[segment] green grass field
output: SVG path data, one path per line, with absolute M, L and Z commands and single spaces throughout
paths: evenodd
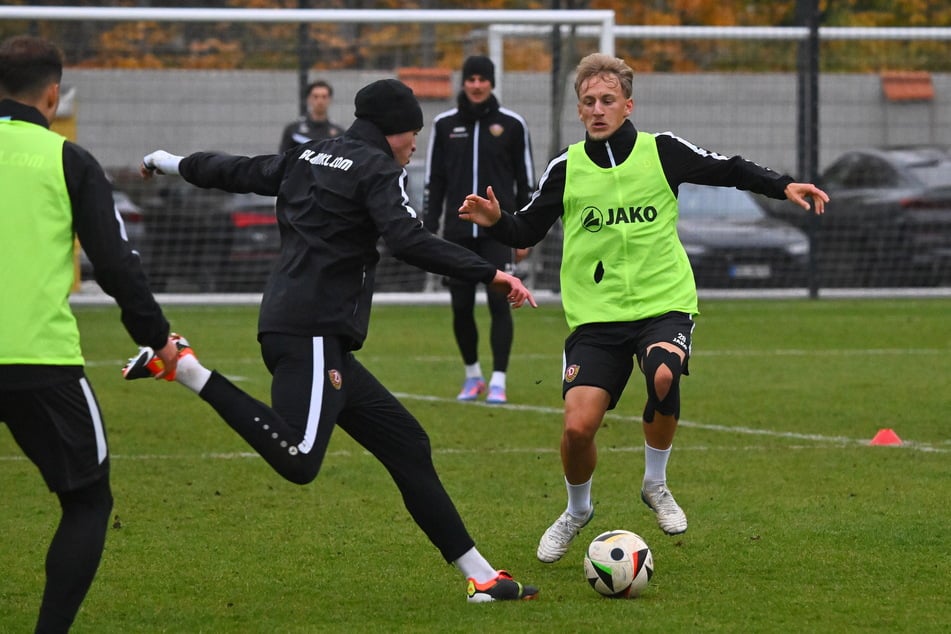
M 416 414 L 431 435 L 437 467 L 479 547 L 491 562 L 542 588 L 538 601 L 515 604 L 467 605 L 463 581 L 413 525 L 384 469 L 341 432 L 335 435 L 319 479 L 303 488 L 284 482 L 196 397 L 180 386 L 155 381 L 122 382 L 118 368 L 135 349 L 121 328 L 115 308 L 78 308 L 89 373 L 106 416 L 112 459 L 115 516 L 99 573 L 74 627 L 76 633 L 151 632 L 631 632 L 951 632 L 951 332 L 951 300 L 704 300 L 695 333 L 691 375 L 683 380 L 683 418 L 667 475 L 691 525 L 686 535 L 665 537 L 638 495 L 643 466 L 643 381 L 638 374 L 599 434 L 600 463 L 594 479 L 595 518 L 562 561 L 547 566 L 534 559 L 538 537 L 565 507 L 558 447 L 561 428 L 561 348 L 566 329 L 560 308 L 519 309 L 508 391 L 511 404 L 502 408 L 454 401 L 463 374 L 451 335 L 448 307 L 376 307 L 366 348 L 357 354 Z M 0 598 L 0 632 L 30 632 L 42 590 L 44 552 L 59 511 L 32 465 L 22 459 L 5 426 L 0 426 L 0 487 L 3 491 Z M 255 308 L 170 307 L 172 326 L 189 337 L 201 359 L 267 401 L 269 378 L 258 356 Z M 643 534 L 654 554 L 656 575 L 643 596 L 631 601 L 602 599 L 584 581 L 581 560 L 588 539 L 615 527 Z M 901 447 L 871 447 L 867 442 L 881 428 L 893 428 L 906 443 Z M 482 306 L 483 366 L 488 371 L 487 317 Z

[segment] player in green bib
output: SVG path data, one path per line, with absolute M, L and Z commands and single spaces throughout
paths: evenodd
M 737 156 L 727 157 L 701 148 L 669 132 L 653 134 L 636 130 L 631 121 L 633 71 L 623 60 L 596 52 L 580 60 L 575 81 L 579 116 L 586 129 L 586 140 L 567 147 L 550 161 L 530 202 L 516 213 L 502 211 L 491 187 L 483 197 L 473 193 L 460 208 L 458 216 L 484 227 L 501 242 L 517 248 L 533 247 L 560 218 L 564 229 L 561 288 L 564 311 L 571 331 L 565 342 L 563 388 L 565 406 L 561 453 L 568 498 L 567 508 L 542 536 L 536 553 L 541 562 L 556 562 L 566 553 L 571 542 L 593 515 L 591 488 L 597 457 L 595 436 L 607 411 L 615 407 L 636 365 L 645 377 L 647 397 L 643 417 L 645 466 L 640 498 L 654 511 L 660 528 L 670 536 L 687 531 L 687 518 L 667 487 L 667 465 L 680 414 L 679 376 L 688 373 L 694 315 L 698 314 L 696 286 L 688 259 L 677 233 L 679 185 L 686 183 L 733 187 L 791 201 L 820 215 L 829 196 L 812 184 L 802 183 Z
M 34 632 L 49 634 L 69 631 L 95 577 L 102 556 L 113 503 L 106 427 L 93 387 L 85 373 L 79 329 L 68 300 L 74 279 L 74 235 L 83 244 L 100 288 L 116 300 L 126 331 L 137 343 L 154 347 L 167 372 L 175 372 L 178 351 L 168 334 L 170 326 L 149 288 L 138 254 L 131 249 L 113 199 L 112 188 L 98 161 L 85 149 L 49 129 L 59 102 L 64 59 L 58 47 L 42 38 L 20 35 L 0 41 L 0 350 L 0 423 L 7 426 L 14 441 L 41 474 L 49 490 L 56 495 L 62 513 L 45 555 L 45 583 Z M 7 531 L 0 552 L 32 544 L 34 537 Z M 4 491 L 18 485 L 5 482 Z

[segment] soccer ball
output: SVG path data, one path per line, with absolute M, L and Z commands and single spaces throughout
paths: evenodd
M 599 593 L 605 596 L 615 598 L 635 598 L 645 589 L 653 575 L 654 569 L 652 554 L 646 542 L 637 534 L 624 530 L 611 530 L 598 535 L 589 545 L 584 558 L 584 569 L 588 583 Z

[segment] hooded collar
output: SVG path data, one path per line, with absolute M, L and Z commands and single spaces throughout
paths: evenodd
M 11 99 L 2 99 L 0 102 L 0 119 L 4 119 L 8 118 L 32 123 L 46 128 L 50 128 L 50 123 L 46 119 L 36 108 Z
M 362 141 L 385 152 L 389 156 L 394 157 L 393 153 L 388 141 L 382 131 L 375 125 L 371 122 L 363 119 L 355 119 L 351 126 L 346 132 L 346 136 L 352 137 Z

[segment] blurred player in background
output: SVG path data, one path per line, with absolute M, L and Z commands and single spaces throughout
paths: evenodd
M 470 194 L 459 211 L 461 217 L 488 228 L 491 235 L 514 247 L 535 245 L 560 217 L 564 228 L 561 282 L 563 306 L 571 332 L 565 342 L 563 386 L 564 418 L 561 453 L 568 498 L 567 508 L 541 537 L 536 554 L 542 562 L 556 562 L 566 553 L 571 542 L 594 514 L 590 487 L 598 456 L 594 438 L 606 412 L 617 404 L 636 364 L 645 377 L 647 397 L 642 419 L 645 442 L 645 468 L 639 497 L 654 511 L 660 528 L 670 536 L 687 531 L 687 518 L 667 487 L 667 464 L 681 411 L 679 383 L 682 373 L 687 375 L 694 315 L 698 313 L 697 291 L 689 261 L 677 234 L 677 192 L 681 182 L 738 188 L 793 202 L 809 210 L 811 197 L 815 213 L 822 213 L 828 196 L 812 184 L 801 183 L 737 156 L 729 158 L 698 147 L 668 132 L 656 135 L 636 130 L 631 121 L 633 70 L 622 60 L 597 52 L 580 60 L 575 81 L 579 116 L 586 129 L 586 139 L 567 148 L 551 160 L 530 203 L 516 213 L 502 212 L 499 200 L 490 189 L 486 198 Z
M 457 107 L 437 115 L 428 147 L 424 225 L 437 234 L 442 223 L 442 236 L 475 252 L 502 269 L 512 273 L 515 264 L 528 254 L 528 249 L 521 249 L 513 254 L 512 248 L 497 241 L 476 225 L 458 219 L 458 209 L 468 194 L 483 192 L 491 185 L 505 208 L 516 209 L 523 206 L 534 188 L 534 167 L 527 123 L 518 113 L 502 107 L 493 92 L 495 81 L 494 63 L 487 56 L 472 56 L 465 60 L 462 70 L 462 89 L 457 96 Z M 504 295 L 487 286 L 486 297 L 491 320 L 490 341 L 493 357 L 493 371 L 487 386 L 478 357 L 478 331 L 475 317 L 476 283 L 452 278 L 448 283 L 451 299 L 454 335 L 465 366 L 465 379 L 457 400 L 475 400 L 488 389 L 487 404 L 507 403 L 506 376 L 513 339 L 514 327 L 509 305 Z
M 0 268 L 4 273 L 0 291 L 0 422 L 6 423 L 13 437 L 59 499 L 62 515 L 45 557 L 46 581 L 35 632 L 68 632 L 93 580 L 101 560 L 112 503 L 108 448 L 102 413 L 85 372 L 78 327 L 67 300 L 74 280 L 74 236 L 78 236 L 94 268 L 97 283 L 120 305 L 122 322 L 134 342 L 154 348 L 169 372 L 175 372 L 178 350 L 169 337 L 169 325 L 151 293 L 137 255 L 131 251 L 112 197 L 112 188 L 98 162 L 86 150 L 48 129 L 58 109 L 64 56 L 54 44 L 39 38 L 18 35 L 0 43 Z M 17 535 L 5 535 L 4 547 L 16 547 Z
M 316 141 L 339 136 L 343 133 L 343 129 L 329 121 L 328 114 L 333 95 L 333 88 L 329 83 L 323 80 L 318 80 L 306 85 L 306 106 L 307 114 L 288 124 L 283 130 L 279 150 L 282 153 L 295 146 L 312 141 Z
M 281 256 L 265 288 L 260 310 L 258 334 L 263 359 L 272 376 L 271 393 L 273 408 L 250 397 L 217 372 L 202 367 L 185 339 L 179 339 L 181 352 L 175 379 L 198 394 L 285 479 L 302 485 L 316 479 L 335 425 L 340 427 L 384 465 L 399 489 L 411 516 L 447 561 L 453 563 L 467 579 L 467 601 L 478 602 L 535 598 L 538 589 L 515 582 L 506 571 L 493 568 L 477 549 L 433 465 L 429 438 L 419 422 L 354 356 L 367 336 L 378 252 L 376 245 L 381 236 L 396 257 L 430 272 L 493 285 L 516 307 L 535 301 L 521 281 L 468 250 L 445 241 L 427 231 L 408 204 L 404 169 L 415 149 L 415 137 L 423 125 L 421 108 L 410 88 L 395 79 L 373 82 L 356 93 L 355 122 L 341 137 L 303 144 L 294 152 L 248 158 L 216 153 L 196 153 L 184 158 L 160 150 L 144 157 L 143 174 L 178 174 L 196 186 L 277 196 L 277 215 L 282 238 Z M 152 352 L 146 348 L 124 368 L 128 379 L 152 375 Z

